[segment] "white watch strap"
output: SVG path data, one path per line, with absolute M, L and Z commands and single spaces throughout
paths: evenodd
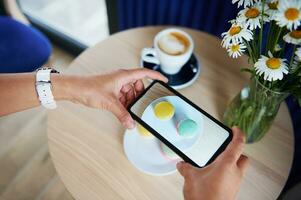
M 41 105 L 48 109 L 54 109 L 57 107 L 51 89 L 52 85 L 51 84 L 50 76 L 52 69 L 46 68 L 41 68 L 43 69 L 39 69 L 36 74 L 36 89 L 38 96 L 39 99 L 41 103 Z

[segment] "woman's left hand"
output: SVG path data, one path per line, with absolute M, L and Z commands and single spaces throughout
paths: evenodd
M 143 78 L 147 78 L 159 80 L 166 82 L 169 80 L 158 72 L 146 69 L 138 69 L 130 69 L 128 70 L 122 69 L 104 74 L 88 76 L 70 76 L 68 79 L 71 96 L 71 98 L 66 99 L 76 103 L 80 103 L 87 106 L 95 108 L 104 109 L 112 112 L 118 119 L 124 127 L 129 128 L 134 128 L 135 126 L 134 121 L 126 109 L 129 104 L 144 90 L 144 86 L 142 80 Z

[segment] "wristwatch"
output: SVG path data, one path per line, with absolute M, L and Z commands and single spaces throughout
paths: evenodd
M 42 106 L 43 106 L 48 109 L 55 109 L 57 106 L 52 93 L 52 85 L 50 75 L 52 73 L 59 73 L 58 71 L 52 68 L 47 67 L 43 67 L 36 70 L 36 90 L 37 94 Z

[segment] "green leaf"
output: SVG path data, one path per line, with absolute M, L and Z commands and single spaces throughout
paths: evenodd
M 301 106 L 301 98 L 299 98 L 298 101 L 300 108 Z

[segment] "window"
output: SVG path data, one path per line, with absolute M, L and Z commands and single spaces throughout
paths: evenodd
M 106 38 L 109 34 L 108 21 L 106 5 L 105 0 L 33 0 L 19 0 L 19 3 L 24 13 L 28 16 L 31 21 L 41 24 L 49 29 L 51 29 L 62 37 L 69 38 L 69 41 L 76 43 L 81 46 L 85 47 L 89 47 Z

